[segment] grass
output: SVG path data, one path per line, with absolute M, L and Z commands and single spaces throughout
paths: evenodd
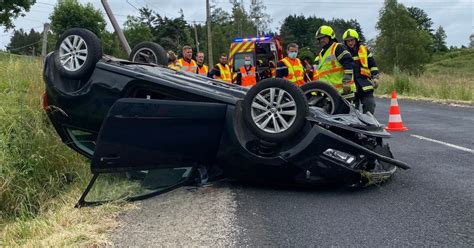
M 426 72 L 419 76 L 410 76 L 406 74 L 398 72 L 393 75 L 382 74 L 379 87 L 376 92 L 379 94 L 390 94 L 392 90 L 396 91 L 398 95 L 407 96 L 414 98 L 422 98 L 459 101 L 467 103 L 474 103 L 474 49 L 465 49 L 458 51 L 451 52 L 441 55 L 434 56 L 434 62 L 426 66 Z
M 41 96 L 44 91 L 44 85 L 42 77 L 42 61 L 38 58 L 13 56 L 0 53 L 0 204 L 0 232 L 3 241 L 0 246 L 21 245 L 34 246 L 80 244 L 96 244 L 105 241 L 100 231 L 114 225 L 112 221 L 103 221 L 114 215 L 120 208 L 110 205 L 91 209 L 72 209 L 90 177 L 88 162 L 79 155 L 64 145 L 55 132 L 41 107 Z

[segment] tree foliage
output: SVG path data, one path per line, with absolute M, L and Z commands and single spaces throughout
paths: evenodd
M 57 35 L 61 34 L 68 29 L 78 27 L 87 29 L 91 31 L 100 37 L 105 31 L 106 23 L 103 15 L 101 11 L 97 9 L 96 10 L 90 2 L 84 5 L 80 4 L 77 0 L 64 0 L 58 2 L 49 18 L 51 21 L 51 30 Z
M 298 44 L 302 48 L 309 48 L 314 54 L 319 52 L 321 48 L 315 38 L 315 34 L 318 28 L 322 25 L 330 25 L 334 30 L 337 38 L 341 40 L 344 31 L 350 28 L 356 29 L 364 42 L 365 38 L 359 23 L 353 19 L 348 20 L 338 19 L 327 20 L 315 16 L 307 17 L 300 15 L 299 16 L 291 15 L 284 19 L 283 23 L 280 29 L 280 34 L 284 44 L 294 43 Z
M 392 72 L 396 68 L 411 73 L 419 73 L 423 71 L 423 65 L 430 61 L 430 55 L 429 46 L 431 42 L 430 35 L 424 30 L 420 30 L 417 23 L 403 4 L 399 4 L 396 0 L 386 0 L 383 7 L 380 11 L 380 16 L 378 21 L 376 27 L 380 32 L 376 40 L 376 48 L 377 62 L 382 69 L 387 72 Z
M 433 42 L 433 47 L 435 52 L 446 52 L 448 49 L 446 44 L 446 40 L 447 36 L 442 26 L 439 26 L 434 35 Z
M 420 30 L 424 30 L 430 33 L 434 32 L 433 27 L 432 29 L 433 22 L 426 12 L 422 9 L 417 7 L 409 7 L 407 9 L 413 19 L 416 21 L 417 27 Z
M 0 3 L 0 26 L 4 26 L 6 30 L 7 29 L 14 28 L 14 27 L 12 20 L 20 16 L 25 16 L 24 12 L 28 12 L 30 10 L 31 6 L 35 4 L 36 0 L 1 0 Z
M 15 30 L 13 35 L 9 43 L 6 48 L 10 52 L 15 54 L 28 55 L 35 55 L 41 53 L 41 43 L 42 33 L 37 32 L 32 28 L 29 33 L 25 32 L 22 28 L 18 30 Z

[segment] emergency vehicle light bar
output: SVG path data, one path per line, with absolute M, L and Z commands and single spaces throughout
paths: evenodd
M 262 37 L 257 37 L 241 38 L 236 38 L 235 37 L 234 42 L 241 42 L 258 41 L 264 41 L 269 40 L 272 38 L 269 36 L 266 36 Z

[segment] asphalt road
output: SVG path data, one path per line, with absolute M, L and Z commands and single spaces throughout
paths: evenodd
M 411 165 L 413 169 L 406 171 L 399 170 L 393 179 L 383 185 L 361 189 L 354 189 L 327 187 L 308 190 L 236 183 L 222 182 L 203 188 L 184 188 L 140 202 L 139 208 L 120 217 L 122 225 L 110 235 L 110 240 L 116 246 L 248 246 L 295 247 L 319 246 L 354 247 L 422 247 L 431 246 L 454 247 L 474 247 L 474 107 L 459 107 L 423 102 L 399 100 L 403 121 L 410 131 L 394 134 L 392 139 L 388 140 L 395 157 Z M 376 116 L 382 124 L 387 122 L 390 99 L 378 99 Z

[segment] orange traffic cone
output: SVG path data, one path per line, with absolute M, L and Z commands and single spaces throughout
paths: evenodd
M 385 129 L 388 131 L 405 131 L 409 129 L 404 126 L 404 125 L 402 120 L 396 95 L 395 91 L 392 91 L 391 104 L 389 114 L 389 118 L 388 125 Z

